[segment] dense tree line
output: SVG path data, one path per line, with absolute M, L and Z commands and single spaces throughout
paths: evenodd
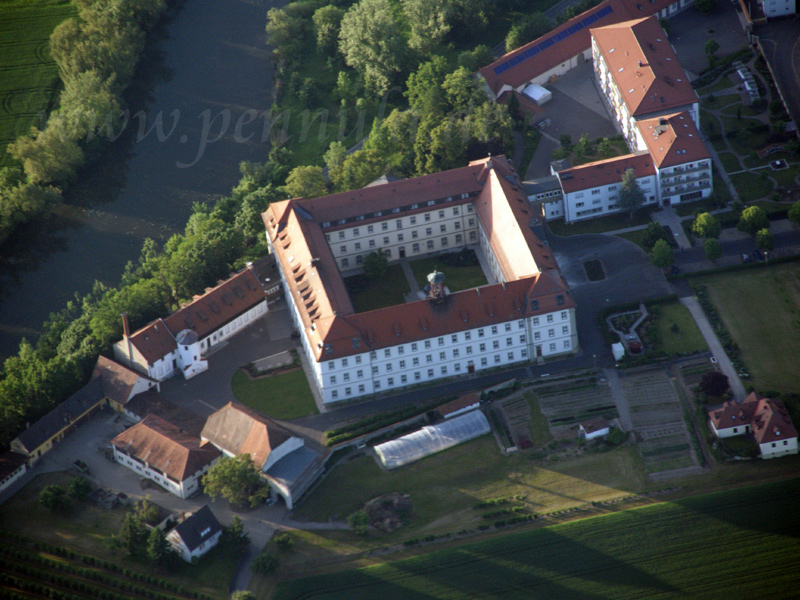
M 169 0 L 72 0 L 78 11 L 78 17 L 67 19 L 53 31 L 50 41 L 51 54 L 58 66 L 63 89 L 60 94 L 57 109 L 50 114 L 43 128 L 35 127 L 8 146 L 8 152 L 20 166 L 0 169 L 0 245 L 18 225 L 46 212 L 61 200 L 61 188 L 74 182 L 78 169 L 87 161 L 99 155 L 107 140 L 101 133 L 108 127 L 118 125 L 122 103 L 121 93 L 130 83 L 139 57 L 144 47 L 147 32 L 156 24 L 167 8 Z

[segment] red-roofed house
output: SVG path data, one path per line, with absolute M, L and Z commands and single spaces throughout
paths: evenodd
M 574 300 L 550 250 L 530 231 L 531 210 L 520 180 L 504 156 L 471 162 L 467 167 L 308 200 L 300 199 L 272 203 L 263 216 L 271 249 L 281 273 L 290 310 L 323 401 L 328 403 L 539 358 L 566 356 L 578 350 Z M 381 247 L 393 262 L 403 258 L 459 250 L 469 246 L 481 248 L 491 271 L 486 278 L 499 282 L 432 300 L 422 299 L 356 315 L 340 274 L 360 265 L 367 254 Z
M 133 397 L 154 387 L 160 389 L 157 381 L 103 356 L 99 356 L 91 378 L 101 378 L 103 392 L 111 407 L 118 411 L 123 411 L 125 406 Z
M 759 446 L 762 458 L 766 459 L 798 453 L 797 432 L 782 400 L 765 398 L 755 393 L 752 393 L 740 404 L 730 400 L 717 408 L 708 411 L 709 427 L 718 438 L 723 438 L 752 433 Z
M 161 382 L 179 372 L 188 379 L 206 370 L 209 365 L 204 358 L 211 349 L 253 323 L 268 311 L 266 293 L 253 265 L 249 264 L 247 268 L 199 296 L 165 319 L 159 319 L 132 334 L 129 329 L 127 317 L 123 315 L 124 339 L 114 344 L 114 355 L 118 361 Z
M 221 456 L 220 451 L 213 445 L 183 431 L 155 414 L 151 414 L 138 423 L 117 436 L 112 441 L 115 461 L 140 475 L 156 482 L 170 492 L 181 498 L 186 498 L 198 490 L 200 478 Z
M 608 99 L 617 122 L 630 146 L 636 147 L 636 121 L 678 112 L 688 112 L 697 128 L 699 125 L 699 100 L 676 56 L 657 18 L 655 16 L 597 28 L 591 30 L 593 63 L 595 75 L 601 89 Z

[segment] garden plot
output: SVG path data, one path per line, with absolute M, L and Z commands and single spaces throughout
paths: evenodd
M 590 382 L 584 384 L 538 387 L 535 391 L 541 411 L 548 421 L 551 433 L 556 438 L 577 437 L 577 426 L 580 421 L 602 416 L 610 420 L 618 416 L 615 404 L 612 398 L 609 385 Z
M 504 416 L 513 440 L 511 441 L 518 447 L 526 447 L 531 445 L 531 439 L 529 423 L 531 416 L 530 407 L 527 400 L 521 396 L 502 402 L 502 409 Z
M 695 466 L 697 463 L 683 416 L 682 407 L 673 384 L 669 377 L 660 370 L 621 378 L 620 382 L 629 405 L 632 419 L 645 469 L 650 473 Z

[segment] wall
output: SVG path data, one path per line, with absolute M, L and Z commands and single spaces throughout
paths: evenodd
M 761 455 L 763 459 L 768 459 L 798 453 L 798 442 L 796 436 L 795 438 L 769 443 L 760 444 Z

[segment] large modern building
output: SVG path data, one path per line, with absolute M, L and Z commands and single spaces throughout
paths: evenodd
M 530 230 L 531 210 L 521 182 L 504 157 L 492 157 L 452 170 L 313 199 L 296 199 L 273 203 L 263 215 L 270 247 L 280 269 L 289 308 L 313 374 L 312 380 L 326 404 L 493 368 L 568 355 L 578 350 L 574 300 L 550 250 Z M 485 256 L 487 285 L 451 294 L 444 292 L 374 311 L 355 313 L 342 276 L 358 267 L 369 253 L 382 248 L 393 262 L 463 249 L 471 246 Z
M 595 76 L 602 94 L 606 97 L 621 132 L 632 149 L 637 146 L 637 123 L 642 120 L 655 118 L 686 111 L 699 129 L 699 100 L 676 56 L 657 18 L 654 16 L 591 29 L 592 57 Z

